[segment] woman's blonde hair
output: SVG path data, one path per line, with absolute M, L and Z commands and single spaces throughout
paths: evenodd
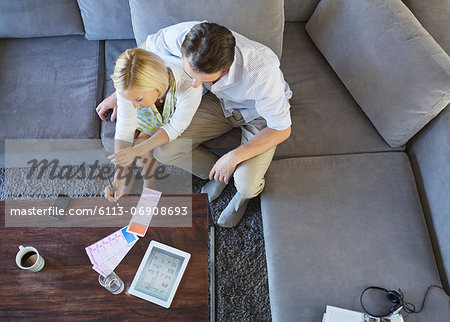
M 131 89 L 135 91 L 146 91 L 156 89 L 159 93 L 159 98 L 163 96 L 169 86 L 168 73 L 167 69 L 163 61 L 155 54 L 140 48 L 133 48 L 125 51 L 119 56 L 116 62 L 114 72 L 111 76 L 116 90 L 121 91 L 125 91 Z

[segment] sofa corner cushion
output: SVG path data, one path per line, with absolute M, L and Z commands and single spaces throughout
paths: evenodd
M 428 286 L 440 282 L 414 178 L 407 155 L 401 152 L 363 154 L 283 159 L 272 163 L 266 175 L 266 185 L 261 197 L 261 207 L 267 263 L 269 290 L 273 321 L 320 321 L 327 304 L 361 312 L 359 296 L 367 285 L 376 285 L 394 289 L 401 288 L 410 302 L 419 305 Z M 428 304 L 430 308 L 434 306 L 436 312 L 423 312 L 420 317 L 425 321 L 442 321 L 450 312 L 448 297 L 444 292 L 432 291 Z
M 275 52 L 279 58 L 281 57 L 284 22 L 283 0 L 254 0 L 242 1 L 236 0 L 212 2 L 208 0 L 191 1 L 183 0 L 148 1 L 142 0 L 130 0 L 130 5 L 133 28 L 138 45 L 144 42 L 147 36 L 156 32 L 161 29 L 171 25 L 186 21 L 201 21 L 206 20 L 220 24 L 245 36 L 250 39 L 261 43 L 267 46 Z
M 392 148 L 385 142 L 371 122 L 358 105 L 330 66 L 314 45 L 304 28 L 305 22 L 288 22 L 285 27 L 283 47 L 283 56 L 281 60 L 281 70 L 293 93 L 290 100 L 292 125 L 290 137 L 277 146 L 274 159 L 320 155 L 330 155 L 399 150 L 404 150 L 404 147 Z
M 320 0 L 284 0 L 284 8 L 286 21 L 292 22 L 297 21 L 308 21 L 312 14 L 315 8 Z
M 322 0 L 319 4 L 306 26 L 309 35 L 387 143 L 394 147 L 403 145 L 450 103 L 450 58 L 439 45 L 421 25 L 405 5 L 399 0 Z
M 129 0 L 100 1 L 84 0 L 77 0 L 81 13 L 85 29 L 85 37 L 90 40 L 121 39 L 133 39 L 134 37 L 132 27 L 130 10 L 129 5 Z
M 76 0 L 60 0 L 56 1 L 52 0 L 2 0 L 0 3 L 0 38 L 19 38 L 42 37 L 72 35 L 80 35 L 84 33 L 83 25 Z

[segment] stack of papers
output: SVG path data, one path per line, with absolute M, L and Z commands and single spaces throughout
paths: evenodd
M 91 245 L 86 248 L 86 252 L 92 264 L 92 268 L 101 275 L 106 277 L 113 272 L 138 240 L 138 236 L 144 237 L 152 218 L 161 196 L 161 192 L 152 189 L 144 188 L 140 199 L 136 207 L 136 211 L 132 216 L 129 224 L 108 236 Z
M 358 312 L 330 306 L 327 305 L 326 310 L 324 314 L 322 322 L 403 322 L 403 317 L 399 314 L 395 314 L 389 317 L 383 318 L 375 318 L 363 313 Z
M 93 266 L 92 268 L 100 274 L 105 277 L 111 274 L 138 240 L 138 236 L 144 237 L 161 196 L 162 193 L 145 187 L 128 226 L 124 227 L 95 243 L 85 248 L 87 254 Z
M 327 305 L 325 314 L 324 314 L 322 322 L 365 322 L 365 314 L 358 312 L 339 308 Z
M 90 260 L 93 265 L 93 269 L 103 276 L 105 277 L 112 273 L 133 246 L 137 242 L 138 238 L 137 236 L 126 231 L 128 227 L 127 225 L 126 227 L 122 228 L 97 242 L 85 248 L 87 254 Z

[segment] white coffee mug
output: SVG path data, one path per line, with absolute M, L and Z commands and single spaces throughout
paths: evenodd
M 25 247 L 21 245 L 19 247 L 19 251 L 16 256 L 16 263 L 18 267 L 25 270 L 29 270 L 33 272 L 38 272 L 44 267 L 45 263 L 44 259 L 34 247 L 29 246 Z

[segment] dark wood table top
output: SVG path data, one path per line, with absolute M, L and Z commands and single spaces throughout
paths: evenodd
M 192 202 L 192 227 L 150 227 L 145 237 L 138 241 L 114 271 L 125 282 L 125 291 L 115 296 L 98 284 L 98 274 L 94 271 L 85 251 L 86 247 L 115 231 L 114 227 L 81 227 L 5 228 L 5 202 L 0 202 L 0 243 L 1 247 L 0 258 L 0 321 L 30 319 L 53 321 L 82 320 L 99 320 L 186 321 L 207 321 L 209 316 L 208 301 L 208 243 L 207 194 L 186 195 Z M 166 309 L 131 295 L 126 292 L 130 285 L 151 240 L 155 240 L 190 253 L 191 257 L 170 308 Z M 19 245 L 32 246 L 39 251 L 46 261 L 44 269 L 37 273 L 21 270 L 16 266 L 15 258 Z M 104 198 L 81 198 L 90 203 L 102 203 Z M 130 198 L 133 204 L 137 202 L 138 197 Z

